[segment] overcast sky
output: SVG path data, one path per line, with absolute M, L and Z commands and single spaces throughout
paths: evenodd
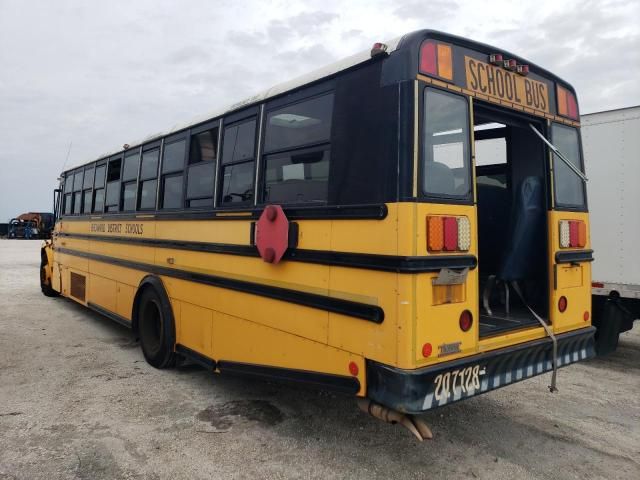
M 166 1 L 152 0 L 66 1 L 0 0 L 0 223 L 25 211 L 50 211 L 52 191 L 72 143 L 67 166 L 92 160 L 101 154 L 249 96 L 268 87 L 370 47 L 374 43 L 422 28 L 433 28 L 488 43 L 513 52 L 558 74 L 576 87 L 582 113 L 640 104 L 640 1 L 455 1 L 451 0 L 337 1 Z

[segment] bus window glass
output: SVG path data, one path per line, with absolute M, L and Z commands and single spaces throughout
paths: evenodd
M 323 203 L 327 201 L 328 189 L 329 165 L 330 151 L 326 149 L 313 149 L 267 155 L 266 159 L 264 202 L 293 203 Z
M 137 152 L 124 158 L 124 165 L 122 177 L 122 180 L 125 181 L 136 179 L 138 174 L 139 156 Z
M 93 212 L 95 213 L 99 213 L 103 212 L 104 208 L 104 188 L 102 188 L 94 190 L 94 195 Z
M 73 176 L 71 173 L 67 173 L 65 177 L 64 184 L 64 193 L 67 193 L 72 191 L 73 183 Z
M 75 192 L 74 194 L 73 207 L 73 214 L 77 214 L 81 213 L 81 201 L 82 193 L 80 192 Z
M 83 185 L 83 189 L 90 189 L 93 187 L 95 170 L 93 164 L 89 167 L 85 168 Z
M 74 174 L 73 187 L 73 191 L 77 191 L 82 189 L 83 179 L 83 170 L 79 170 Z
M 138 209 L 144 210 L 155 209 L 156 203 L 157 183 L 157 179 L 147 180 L 141 182 L 140 193 L 139 205 Z
M 107 182 L 119 181 L 121 172 L 121 159 L 114 159 L 109 162 L 108 167 Z
M 64 199 L 64 215 L 68 215 L 72 213 L 72 195 L 70 194 L 65 194 Z
M 582 207 L 585 203 L 584 185 L 582 180 L 558 157 L 554 153 L 553 169 L 554 167 L 554 185 L 556 200 L 556 204 L 573 207 Z M 578 133 L 575 128 L 554 123 L 551 130 L 552 136 L 552 142 L 564 156 L 567 159 L 582 172 L 582 162 L 580 151 Z
M 225 164 L 233 162 L 253 159 L 254 155 L 255 137 L 255 127 L 256 121 L 254 119 L 225 128 L 224 132 L 222 164 Z
M 213 193 L 214 163 L 210 162 L 197 165 L 190 167 L 188 172 L 187 189 L 187 198 L 192 199 L 204 197 L 212 197 Z
M 186 143 L 184 139 L 179 141 L 165 144 L 163 157 L 162 170 L 163 173 L 178 171 L 184 168 L 185 147 Z
M 471 192 L 469 140 L 468 101 L 463 97 L 427 88 L 424 97 L 424 121 L 422 175 L 422 191 L 424 195 L 467 199 Z
M 222 170 L 223 183 L 222 202 L 224 205 L 231 204 L 241 204 L 250 202 L 253 197 L 253 188 L 254 170 L 253 161 L 239 164 L 226 166 Z
M 286 149 L 296 146 L 308 145 L 316 143 L 327 142 L 330 136 L 334 94 L 327 94 L 313 99 L 301 102 L 270 112 L 267 116 L 267 121 L 265 139 L 265 152 L 269 152 Z
M 82 213 L 90 213 L 91 211 L 91 207 L 92 191 L 90 190 L 85 190 L 83 194 L 83 198 Z
M 189 164 L 194 164 L 204 162 L 212 162 L 216 160 L 217 150 L 218 128 L 214 128 L 191 136 L 189 160 Z
M 162 202 L 162 209 L 181 208 L 182 205 L 183 175 L 174 175 L 172 176 L 167 176 L 163 178 L 162 193 L 163 191 Z
M 131 211 L 135 210 L 136 198 L 136 182 L 132 181 L 123 184 L 122 193 L 122 211 Z
M 95 179 L 94 186 L 97 188 L 103 187 L 105 183 L 105 181 L 106 165 L 103 165 L 96 167 L 95 174 Z
M 154 150 L 145 151 L 142 156 L 142 162 L 141 169 L 140 178 L 144 180 L 145 179 L 153 178 L 157 177 L 158 171 L 159 149 L 152 149 Z

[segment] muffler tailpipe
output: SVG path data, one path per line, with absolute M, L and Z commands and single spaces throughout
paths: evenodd
M 433 435 L 429 427 L 420 419 L 412 415 L 406 414 L 400 412 L 383 406 L 365 398 L 358 398 L 357 401 L 359 408 L 366 413 L 385 422 L 392 424 L 400 424 L 408 430 L 420 441 L 427 439 L 432 439 Z

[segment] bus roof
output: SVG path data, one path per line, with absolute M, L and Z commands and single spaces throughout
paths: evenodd
M 177 124 L 167 130 L 150 135 L 133 143 L 128 143 L 128 149 L 119 148 L 102 154 L 87 162 L 78 163 L 64 172 L 76 169 L 82 166 L 123 152 L 160 139 L 169 135 L 223 116 L 244 108 L 257 104 L 294 90 L 333 76 L 338 73 L 372 60 L 371 50 L 365 50 L 320 68 L 289 81 L 278 84 L 243 100 L 215 110 L 203 115 L 199 115 L 188 122 Z M 398 50 L 418 51 L 423 40 L 429 37 L 449 42 L 454 45 L 489 52 L 501 52 L 507 56 L 518 60 L 518 62 L 530 65 L 533 71 L 549 79 L 562 84 L 575 93 L 573 87 L 568 83 L 547 70 L 540 67 L 519 56 L 500 48 L 436 30 L 421 29 L 382 43 L 387 46 L 386 52 L 390 54 Z M 400 70 L 407 71 L 406 66 Z

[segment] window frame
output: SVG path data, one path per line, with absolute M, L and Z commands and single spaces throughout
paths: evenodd
M 118 154 L 110 157 L 107 164 L 107 168 L 105 174 L 105 183 L 104 206 L 104 213 L 112 214 L 120 212 L 120 196 L 122 180 L 122 173 L 124 161 L 124 152 L 121 152 Z M 118 180 L 109 181 L 109 168 L 114 161 L 120 161 L 120 167 L 119 176 Z M 116 203 L 108 204 L 108 188 L 110 184 L 113 184 L 117 182 L 118 183 L 117 188 L 117 192 Z M 109 207 L 116 207 L 116 211 L 109 211 Z
M 256 176 L 263 132 L 262 126 L 263 120 L 263 105 L 221 119 L 220 140 L 218 147 L 219 154 L 217 163 L 216 174 L 216 196 L 214 200 L 214 207 L 220 209 L 243 209 L 250 208 L 256 205 L 256 190 L 257 180 Z M 253 156 L 250 160 L 244 159 L 224 163 L 223 160 L 225 129 L 244 123 L 255 121 L 254 136 L 254 149 Z M 252 199 L 241 202 L 224 204 L 222 200 L 224 192 L 224 168 L 244 164 L 246 163 L 253 163 L 253 178 L 251 187 L 252 193 Z
M 588 212 L 588 203 L 586 183 L 580 179 L 583 203 L 579 205 L 573 204 L 565 204 L 557 202 L 557 189 L 558 183 L 556 180 L 556 172 L 555 168 L 556 162 L 555 154 L 550 151 L 549 159 L 551 166 L 551 176 L 553 183 L 553 202 L 554 210 L 567 211 L 584 212 Z M 547 138 L 549 138 L 552 144 L 557 146 L 554 136 L 554 126 L 558 126 L 562 128 L 572 129 L 577 133 L 578 151 L 580 159 L 579 169 L 584 174 L 585 170 L 585 166 L 583 148 L 580 128 L 568 125 L 558 122 L 549 122 Z M 559 158 L 557 162 L 563 162 Z
M 474 139 L 473 125 L 473 121 L 471 113 L 470 98 L 466 95 L 449 91 L 432 85 L 422 84 L 419 90 L 417 131 L 418 139 L 417 145 L 418 151 L 418 165 L 416 170 L 417 178 L 412 179 L 417 186 L 416 196 L 414 200 L 419 202 L 468 205 L 474 205 L 475 192 L 476 188 L 474 180 L 474 164 L 472 152 L 472 147 Z M 440 194 L 436 194 L 424 192 L 421 180 L 424 178 L 425 158 L 424 138 L 423 137 L 426 119 L 425 114 L 425 108 L 426 94 L 429 89 L 438 93 L 464 100 L 467 114 L 468 148 L 467 156 L 469 175 L 468 179 L 470 187 L 468 194 L 464 196 Z M 409 178 L 414 178 L 412 174 Z
M 259 160 L 257 160 L 256 191 L 256 200 L 255 205 L 264 205 L 268 202 L 265 200 L 266 186 L 266 165 L 267 157 L 273 156 L 277 156 L 302 150 L 308 150 L 310 154 L 315 151 L 329 151 L 329 176 L 327 180 L 327 198 L 323 203 L 317 202 L 293 202 L 281 203 L 281 205 L 288 206 L 311 206 L 320 205 L 325 206 L 329 204 L 329 186 L 331 179 L 331 150 L 333 130 L 333 116 L 336 98 L 336 93 L 333 85 L 329 86 L 325 86 L 321 90 L 315 89 L 309 92 L 304 96 L 299 96 L 287 102 L 283 102 L 280 98 L 263 105 L 261 123 Z M 332 105 L 331 124 L 329 128 L 329 134 L 327 139 L 323 141 L 315 141 L 279 149 L 267 150 L 266 145 L 267 121 L 269 113 L 322 97 L 330 95 L 333 95 Z
M 176 211 L 183 210 L 185 206 L 185 194 L 186 182 L 185 169 L 187 164 L 190 146 L 190 128 L 174 135 L 169 136 L 162 139 L 162 144 L 160 150 L 160 157 L 158 171 L 158 175 L 156 207 L 156 211 Z M 163 208 L 164 196 L 164 181 L 166 177 L 172 177 L 178 175 L 182 175 L 182 190 L 180 206 L 173 208 Z M 164 167 L 165 153 L 167 145 L 180 142 L 184 141 L 185 146 L 183 154 L 182 165 L 181 169 L 179 169 L 163 172 Z
M 189 210 L 212 210 L 216 205 L 215 201 L 218 167 L 221 162 L 220 157 L 221 152 L 220 145 L 221 140 L 222 120 L 218 119 L 206 123 L 195 128 L 190 129 L 189 136 L 189 142 L 185 172 L 184 201 L 185 208 Z M 189 197 L 188 189 L 189 185 L 189 176 L 191 168 L 212 163 L 213 167 L 213 179 L 211 187 L 211 195 Z M 195 163 L 190 163 L 191 155 L 191 148 L 193 144 L 193 137 L 215 129 L 216 133 L 215 158 L 211 161 L 203 161 Z M 190 206 L 191 201 L 203 200 L 211 198 L 211 204 L 207 206 Z
M 136 194 L 136 211 L 147 212 L 154 212 L 158 210 L 159 187 L 158 180 L 160 172 L 160 166 L 163 147 L 163 140 L 159 140 L 140 146 L 141 151 L 140 156 L 138 178 L 138 184 Z M 157 150 L 158 154 L 156 167 L 155 176 L 143 177 L 142 172 L 143 161 L 145 153 Z M 143 184 L 149 181 L 156 181 L 155 197 L 153 207 L 149 208 L 142 208 L 141 205 Z
M 138 185 L 140 174 L 142 159 L 142 147 L 135 147 L 124 152 L 122 157 L 120 186 L 119 199 L 119 212 L 134 212 L 137 210 L 138 200 L 137 198 L 138 194 Z M 134 204 L 132 209 L 124 209 L 124 188 L 135 182 Z M 124 179 L 124 170 L 127 158 L 131 158 L 132 157 L 137 157 L 137 168 L 135 177 L 128 179 Z
M 108 163 L 108 159 L 104 159 L 95 162 L 94 179 L 92 194 L 91 213 L 104 213 L 105 204 L 106 186 Z M 96 177 L 97 169 L 104 166 L 105 168 L 104 177 L 101 186 L 98 187 L 96 184 Z M 96 210 L 95 206 L 96 194 L 98 190 L 102 190 L 103 196 L 102 209 Z

